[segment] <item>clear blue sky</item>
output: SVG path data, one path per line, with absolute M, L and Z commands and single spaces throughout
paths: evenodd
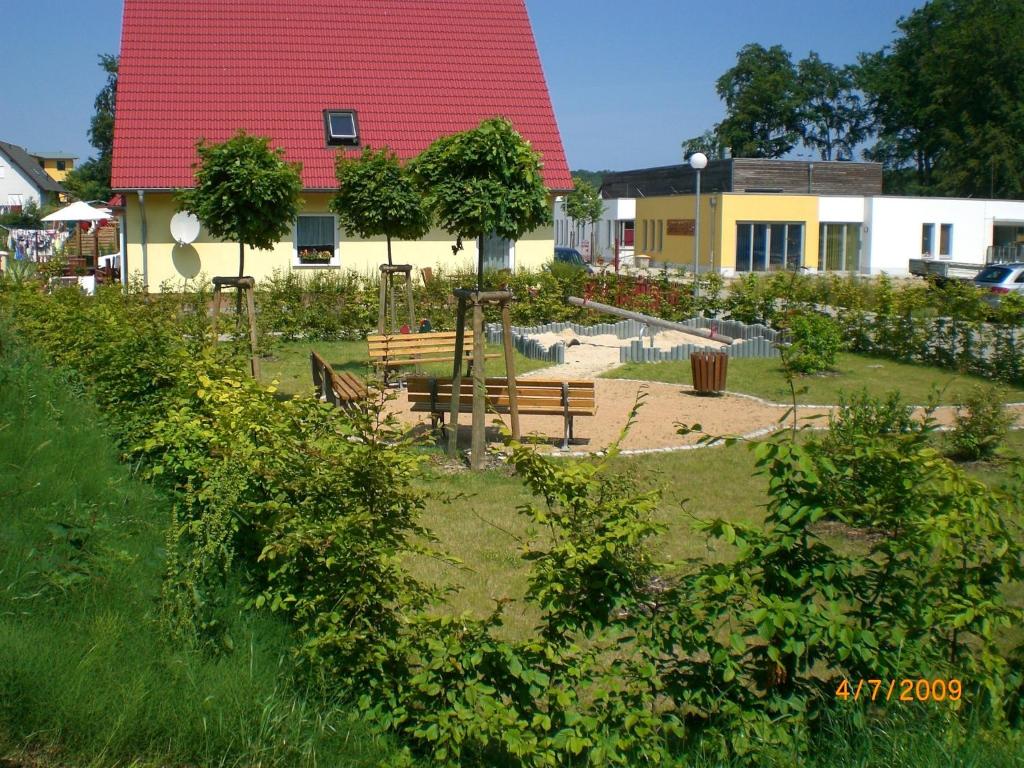
M 877 50 L 893 40 L 897 19 L 923 4 L 924 0 L 722 0 L 701 3 L 676 0 L 636 0 L 630 3 L 605 0 L 526 0 L 571 168 L 622 170 L 681 162 L 680 141 L 703 132 L 723 117 L 723 107 L 714 90 L 714 81 L 735 62 L 735 54 L 745 43 L 782 44 L 797 60 L 813 50 L 835 64 L 853 63 L 858 52 Z M 94 153 L 86 136 L 95 96 L 105 81 L 96 56 L 119 51 L 122 0 L 5 0 L 2 21 L 6 74 L 0 102 L 0 139 L 41 151 L 68 151 L 84 159 Z

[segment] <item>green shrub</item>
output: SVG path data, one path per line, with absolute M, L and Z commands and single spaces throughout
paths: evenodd
M 805 374 L 819 373 L 831 369 L 835 364 L 838 354 L 843 348 L 843 338 L 838 324 L 830 317 L 815 313 L 799 313 L 788 317 L 785 322 L 790 346 L 784 358 L 786 367 L 793 372 Z
M 960 460 L 973 461 L 989 459 L 996 455 L 1015 419 L 1005 406 L 1005 397 L 1001 391 L 978 386 L 958 403 L 954 427 L 949 435 L 952 456 Z

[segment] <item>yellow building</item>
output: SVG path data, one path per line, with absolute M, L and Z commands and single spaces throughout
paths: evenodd
M 184 281 L 196 278 L 238 274 L 239 244 L 214 239 L 203 228 L 194 243 L 178 244 L 172 236 L 170 222 L 176 211 L 172 195 L 166 192 L 147 192 L 140 198 L 137 193 L 127 193 L 124 220 L 127 241 L 126 258 L 128 273 L 140 273 L 151 290 L 179 285 Z M 346 237 L 338 228 L 336 218 L 329 210 L 330 193 L 304 193 L 305 205 L 287 238 L 270 251 L 245 249 L 245 272 L 259 281 L 277 270 L 311 273 L 320 270 L 352 270 L 365 275 L 378 273 L 379 265 L 387 263 L 387 245 L 384 237 L 366 240 Z M 453 256 L 454 237 L 441 230 L 434 230 L 421 240 L 413 242 L 392 240 L 392 257 L 395 264 L 410 264 L 417 268 L 443 266 L 447 268 L 470 267 L 476 265 L 477 251 L 475 241 L 464 242 L 463 250 Z M 498 240 L 485 243 L 485 266 L 493 268 L 536 268 L 552 259 L 553 228 L 545 227 L 514 243 Z
M 78 157 L 62 152 L 33 152 L 31 156 L 35 159 L 50 177 L 59 182 L 63 182 L 66 178 L 69 172 L 73 170 Z
M 713 193 L 701 195 L 698 269 L 702 272 L 712 270 L 727 273 L 804 267 L 817 270 L 819 249 L 819 197 L 815 195 L 792 195 L 737 193 Z M 653 262 L 668 262 L 693 269 L 695 257 L 695 195 L 672 195 L 640 198 L 636 202 L 636 254 L 649 257 Z

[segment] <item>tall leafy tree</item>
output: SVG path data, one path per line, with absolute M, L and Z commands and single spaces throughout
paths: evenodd
M 758 44 L 748 44 L 739 51 L 736 64 L 722 75 L 716 82 L 716 89 L 726 106 L 726 118 L 716 126 L 715 132 L 723 145 L 729 147 L 734 157 L 778 158 L 789 152 L 800 139 L 800 110 L 801 102 L 796 70 L 788 51 L 778 45 L 767 49 Z
M 819 152 L 821 160 L 852 160 L 857 146 L 867 138 L 871 118 L 856 87 L 854 67 L 839 67 L 821 60 L 817 53 L 811 52 L 808 57 L 797 64 L 797 79 L 802 103 L 799 111 L 803 144 Z
M 427 207 L 441 227 L 458 238 L 458 248 L 465 238 L 477 239 L 481 274 L 483 238 L 493 234 L 509 240 L 518 240 L 525 234 L 551 222 L 551 210 L 548 191 L 543 180 L 541 158 L 505 118 L 493 118 L 470 130 L 442 137 L 429 146 L 410 166 L 424 193 Z M 478 279 L 478 287 L 482 285 L 482 274 Z
M 886 163 L 892 180 L 903 181 L 902 190 L 966 196 L 1018 197 L 1024 193 L 1024 4 L 1017 0 L 932 0 L 897 23 L 900 35 L 888 48 L 861 57 L 859 79 L 871 108 L 879 141 L 870 155 Z
M 197 150 L 200 160 L 195 169 L 195 187 L 179 191 L 176 196 L 177 209 L 193 212 L 214 237 L 239 243 L 239 276 L 244 276 L 245 246 L 267 251 L 287 235 L 300 209 L 301 177 L 301 164 L 285 162 L 283 149 L 270 147 L 268 138 L 251 136 L 240 130 L 233 138 L 221 143 L 198 142 Z
M 581 177 L 573 176 L 574 189 L 565 196 L 564 209 L 567 216 L 575 222 L 589 224 L 593 230 L 594 225 L 600 220 L 603 213 L 604 203 L 597 188 Z
M 83 200 L 105 200 L 110 197 L 111 169 L 114 129 L 116 94 L 118 77 L 119 57 L 109 54 L 100 54 L 99 59 L 100 65 L 107 77 L 105 84 L 98 94 L 94 102 L 95 111 L 90 123 L 88 134 L 91 144 L 98 152 L 97 157 L 89 159 L 70 172 L 63 184 L 76 198 Z
M 430 229 L 430 219 L 424 205 L 423 197 L 411 175 L 389 148 L 376 151 L 367 146 L 360 157 L 354 158 L 339 154 L 336 163 L 336 175 L 340 188 L 333 198 L 329 208 L 338 215 L 340 225 L 347 234 L 365 238 L 384 235 L 386 239 L 388 264 L 392 264 L 392 238 L 415 240 L 424 236 Z
M 729 149 L 723 142 L 717 130 L 706 130 L 701 136 L 693 137 L 682 142 L 683 157 L 688 157 L 698 152 L 702 153 L 711 159 L 726 159 L 729 155 Z

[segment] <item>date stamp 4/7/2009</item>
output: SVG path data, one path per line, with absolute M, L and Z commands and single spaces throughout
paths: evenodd
M 841 680 L 835 692 L 836 699 L 847 701 L 865 701 L 922 702 L 959 702 L 963 695 L 963 685 L 961 680 L 953 678 L 947 679 L 905 678 L 903 679 L 881 679 Z

